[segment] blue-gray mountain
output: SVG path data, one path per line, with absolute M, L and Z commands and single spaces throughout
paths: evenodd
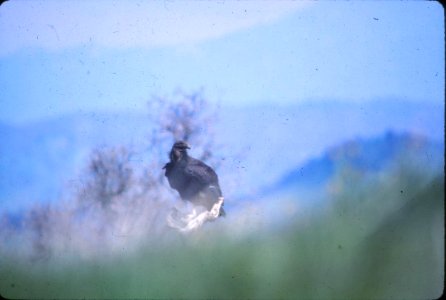
M 86 160 L 91 150 L 96 147 L 115 145 L 125 145 L 134 143 L 137 137 L 139 142 L 147 129 L 147 118 L 143 115 L 111 114 L 80 114 L 62 116 L 58 118 L 17 126 L 0 124 L 0 134 L 2 142 L 0 146 L 0 208 L 13 209 L 37 202 L 45 202 L 54 201 L 65 196 L 64 189 L 71 184 L 71 180 L 76 180 L 79 171 L 86 166 Z
M 287 176 L 277 185 L 277 189 L 292 185 L 293 178 L 300 178 L 301 186 L 321 181 L 330 176 L 330 156 L 321 155 L 329 147 L 360 136 L 365 138 L 384 134 L 389 129 L 399 132 L 410 132 L 424 135 L 433 140 L 443 140 L 444 116 L 444 104 L 414 103 L 402 101 L 389 100 L 361 103 L 316 102 L 291 106 L 220 107 L 215 130 L 218 155 L 224 159 L 218 170 L 220 181 L 229 205 L 231 200 L 270 185 L 297 166 L 309 165 L 303 169 L 297 168 L 293 175 Z M 66 189 L 72 180 L 76 180 L 87 162 L 88 155 L 92 149 L 103 145 L 116 146 L 133 144 L 138 152 L 143 153 L 148 142 L 147 135 L 152 127 L 145 112 L 108 114 L 81 113 L 20 125 L 0 124 L 0 209 L 13 209 L 37 202 L 53 201 L 66 196 Z M 327 163 L 309 160 L 319 156 Z M 369 159 L 358 163 L 370 164 Z M 376 157 L 381 157 L 380 151 L 376 150 Z M 142 154 L 136 160 L 144 160 Z M 301 177 L 302 171 L 309 175 Z
M 421 172 L 434 173 L 442 172 L 444 165 L 444 142 L 435 142 L 421 135 L 406 133 L 396 133 L 389 130 L 386 134 L 373 138 L 357 138 L 328 149 L 322 156 L 311 160 L 282 177 L 278 182 L 262 191 L 263 196 L 278 193 L 284 193 L 317 194 L 326 192 L 327 185 L 342 172 L 350 172 L 351 176 L 376 175 L 381 174 L 395 168 L 415 168 Z

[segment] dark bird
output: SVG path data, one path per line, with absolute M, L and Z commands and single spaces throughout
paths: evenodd
M 178 191 L 182 199 L 205 207 L 210 210 L 215 203 L 223 196 L 219 184 L 218 177 L 214 170 L 203 162 L 188 155 L 187 149 L 190 149 L 189 145 L 183 141 L 179 141 L 174 143 L 169 155 L 170 160 L 163 168 L 165 171 L 165 176 L 167 177 L 170 187 Z M 219 215 L 224 216 L 225 212 L 221 206 Z

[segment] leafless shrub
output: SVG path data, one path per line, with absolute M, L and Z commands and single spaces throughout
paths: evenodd
M 214 149 L 216 145 L 215 140 L 215 136 L 213 124 L 217 118 L 217 113 L 205 96 L 202 90 L 190 93 L 186 93 L 180 90 L 169 97 L 153 97 L 149 103 L 149 110 L 151 118 L 156 119 L 156 124 L 151 133 L 150 144 L 163 151 L 163 153 L 157 153 L 162 159 L 166 158 L 165 153 L 169 151 L 172 144 L 176 141 L 182 140 L 187 142 L 192 145 L 194 151 L 199 159 L 212 163 L 215 169 L 217 161 L 213 159 Z
M 59 253 L 70 253 L 84 255 L 99 253 L 103 250 L 111 251 L 124 248 L 142 241 L 147 242 L 151 237 L 156 241 L 167 232 L 165 220 L 176 196 L 165 182 L 162 168 L 168 158 L 167 154 L 173 142 L 177 140 L 184 140 L 190 143 L 196 156 L 217 167 L 212 155 L 215 144 L 212 126 L 216 114 L 200 90 L 190 94 L 178 92 L 169 98 L 153 97 L 149 107 L 152 127 L 146 144 L 142 146 L 144 154 L 137 154 L 148 158 L 145 163 L 132 161 L 135 151 L 123 146 L 98 148 L 92 151 L 84 171 L 73 186 L 75 192 L 72 196 L 62 195 L 68 202 L 36 206 L 25 213 L 22 229 L 16 229 L 8 225 L 10 230 L 1 229 L 2 238 L 13 237 L 18 245 L 24 238 L 28 244 L 24 247 L 31 252 L 32 260 L 45 260 Z M 1 223 L 8 224 L 5 218 Z
M 99 203 L 103 207 L 108 207 L 115 198 L 122 195 L 130 189 L 132 182 L 132 169 L 129 160 L 129 151 L 123 147 L 117 148 L 103 148 L 95 149 L 91 156 L 87 170 L 82 181 L 83 183 L 79 196 L 82 201 Z
M 50 240 L 54 229 L 51 223 L 51 217 L 52 209 L 50 205 L 46 205 L 33 208 L 27 215 L 24 222 L 25 227 L 31 229 L 30 241 L 32 244 L 32 260 L 46 260 L 50 257 L 52 253 L 51 244 Z

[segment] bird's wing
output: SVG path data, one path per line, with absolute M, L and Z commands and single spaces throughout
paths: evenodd
M 166 163 L 162 169 L 166 170 L 165 171 L 165 176 L 168 177 L 169 177 L 169 173 L 170 173 L 173 167 L 173 163 L 171 162 L 167 163 Z
M 218 179 L 217 175 L 212 168 L 208 166 L 204 163 L 198 160 L 193 159 L 195 160 L 191 160 L 184 170 L 187 176 L 203 185 L 219 184 L 218 183 Z

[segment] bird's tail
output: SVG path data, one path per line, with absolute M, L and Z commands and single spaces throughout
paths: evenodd
M 224 197 L 223 197 L 220 189 L 218 186 L 210 185 L 208 188 L 211 193 L 213 198 L 216 199 L 218 199 L 218 201 L 222 200 L 222 204 L 221 204 L 218 216 L 221 217 L 225 217 L 226 215 L 226 213 L 223 207 L 224 205 Z
M 218 210 L 217 218 L 218 217 L 225 217 L 226 215 L 226 213 L 224 209 L 223 210 L 224 202 L 224 197 L 219 197 L 217 202 L 216 202 L 211 210 L 211 211 L 215 209 L 216 207 Z
M 223 207 L 220 207 L 219 217 L 226 217 L 226 213 Z

